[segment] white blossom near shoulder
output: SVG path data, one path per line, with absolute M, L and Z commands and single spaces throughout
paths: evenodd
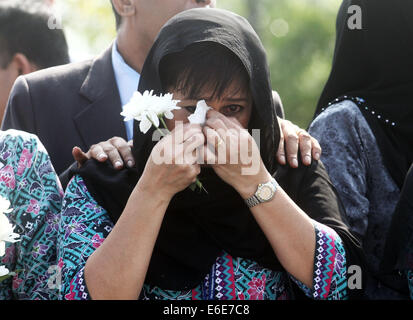
M 152 125 L 159 129 L 160 120 L 162 121 L 163 117 L 169 119 L 173 119 L 173 113 L 171 111 L 181 109 L 176 105 L 181 101 L 173 99 L 173 95 L 169 93 L 167 94 L 158 96 L 153 94 L 153 90 L 149 91 L 145 91 L 142 95 L 140 92 L 136 91 L 129 102 L 125 105 L 121 115 L 125 117 L 124 121 L 128 121 L 133 119 L 140 122 L 139 128 L 142 133 L 146 134 Z
M 5 253 L 6 242 L 13 243 L 19 241 L 19 235 L 16 233 L 14 233 L 14 228 L 5 214 L 11 212 L 10 206 L 10 202 L 2 197 L 0 197 L 0 257 L 4 255 Z M 4 266 L 0 266 L 0 281 L 4 280 L 8 276 L 15 275 L 12 273 L 10 273 L 8 269 Z

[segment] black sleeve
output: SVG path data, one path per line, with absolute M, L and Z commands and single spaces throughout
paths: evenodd
M 62 188 L 65 190 L 71 179 L 74 175 L 74 170 L 78 169 L 78 164 L 79 163 L 75 162 L 63 172 L 59 175 L 59 179 L 62 185 Z
M 25 131 L 30 133 L 37 134 L 36 130 L 34 113 L 30 95 L 30 91 L 29 86 L 25 78 L 21 76 L 16 81 L 12 89 L 8 102 L 4 118 L 2 123 L 1 130 L 15 129 L 18 130 Z
M 408 295 L 407 281 L 405 272 L 413 269 L 413 185 L 413 163 L 406 176 L 404 184 L 393 216 L 391 225 L 387 236 L 383 258 L 381 265 L 381 269 L 380 280 L 385 283 L 390 287 L 403 293 Z

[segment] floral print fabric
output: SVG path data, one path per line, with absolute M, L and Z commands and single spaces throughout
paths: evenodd
M 52 300 L 58 298 L 59 288 L 55 281 L 56 271 L 56 242 L 63 192 L 58 178 L 54 170 L 47 153 L 40 141 L 34 135 L 14 130 L 0 132 L 0 195 L 10 201 L 13 211 L 7 214 L 10 221 L 15 227 L 15 232 L 20 234 L 20 241 L 12 244 L 7 244 L 5 256 L 1 257 L 1 262 L 11 271 L 19 271 L 15 276 L 0 283 L 0 300 L 13 299 L 43 299 Z
M 314 288 L 307 288 L 285 272 L 276 272 L 262 267 L 253 261 L 241 258 L 232 257 L 224 251 L 217 259 L 210 272 L 200 284 L 194 289 L 180 292 L 166 290 L 156 287 L 144 285 L 139 299 L 150 300 L 266 300 L 292 299 L 291 280 L 297 283 L 307 296 L 316 299 L 347 299 L 346 264 L 346 257 L 341 240 L 335 231 L 321 224 L 315 223 L 316 251 L 314 262 Z M 75 176 L 69 184 L 64 197 L 58 241 L 58 259 L 62 266 L 62 282 L 61 299 L 78 300 L 90 299 L 84 276 L 84 267 L 89 256 L 97 249 L 112 230 L 113 225 L 106 211 L 98 205 L 88 191 L 84 182 L 80 176 Z

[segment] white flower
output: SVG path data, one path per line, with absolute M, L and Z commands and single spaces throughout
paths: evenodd
M 4 276 L 9 274 L 9 270 L 5 267 L 4 266 L 0 266 L 0 277 Z
M 198 124 L 202 125 L 205 123 L 206 119 L 206 115 L 208 111 L 208 110 L 212 109 L 206 104 L 205 100 L 200 100 L 202 101 L 198 101 L 196 109 L 194 113 L 188 117 L 189 122 L 192 124 Z
M 153 95 L 153 91 L 145 91 L 142 95 L 139 91 L 135 92 L 130 101 L 125 105 L 121 115 L 125 117 L 124 121 L 128 121 L 134 119 L 140 122 L 139 127 L 141 132 L 146 133 L 152 126 L 159 127 L 159 118 L 164 116 L 169 119 L 173 119 L 173 113 L 171 111 L 181 109 L 176 105 L 181 101 L 177 100 L 173 100 L 173 94 L 168 94 L 157 96 Z
M 12 242 L 16 242 L 18 240 L 14 239 L 20 236 L 19 235 L 13 232 L 14 228 L 6 216 L 2 213 L 0 213 L 0 241 Z
M 14 228 L 5 215 L 1 212 L 0 213 L 0 257 L 4 255 L 5 253 L 5 242 L 9 242 L 13 243 L 17 241 L 18 241 L 19 235 L 13 232 Z M 10 212 L 9 205 L 10 207 L 10 205 L 9 201 L 1 197 L 0 198 L 0 210 L 3 210 L 3 212 Z
M 12 211 L 12 209 L 10 209 L 10 204 L 9 200 L 6 199 L 0 196 L 0 213 L 8 213 Z
M 9 221 L 7 217 L 4 213 L 8 213 L 12 211 L 10 208 L 10 202 L 6 199 L 0 196 L 0 257 L 5 254 L 5 242 L 14 242 L 18 241 L 19 235 L 13 232 L 14 229 L 12 225 Z M 0 278 L 9 274 L 9 270 L 4 266 L 0 266 Z

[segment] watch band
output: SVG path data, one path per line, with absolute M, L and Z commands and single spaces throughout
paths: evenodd
M 255 194 L 253 196 L 245 200 L 246 203 L 249 208 L 251 208 L 259 204 L 260 204 L 260 200 L 257 198 Z

